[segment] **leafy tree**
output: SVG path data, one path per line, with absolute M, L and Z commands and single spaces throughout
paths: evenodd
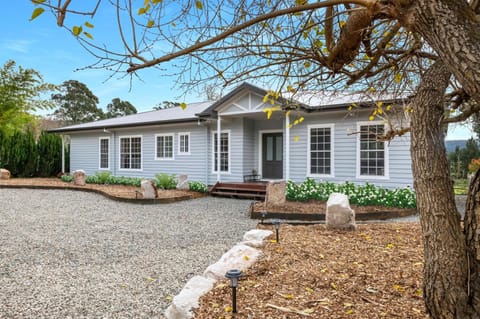
M 60 87 L 62 93 L 53 94 L 51 97 L 58 107 L 53 114 L 57 119 L 65 121 L 71 124 L 76 124 L 98 120 L 104 117 L 103 111 L 97 107 L 99 100 L 88 88 L 85 84 L 75 80 L 69 80 L 62 83 Z
M 480 150 L 478 144 L 474 138 L 470 138 L 466 143 L 464 148 L 461 149 L 457 146 L 454 152 L 451 152 L 448 157 L 450 164 L 451 172 L 455 177 L 460 178 L 466 178 L 468 173 L 468 169 L 470 162 L 480 156 Z
M 153 107 L 154 110 L 158 110 L 170 108 L 177 107 L 181 105 L 181 103 L 177 102 L 168 101 L 164 101 L 160 103 Z
M 275 102 L 281 91 L 288 91 L 292 94 L 309 89 L 337 89 L 349 86 L 373 94 L 385 88 L 399 92 L 417 92 L 405 109 L 411 119 L 392 127 L 383 138 L 389 139 L 410 131 L 414 181 L 425 249 L 424 286 L 425 302 L 431 318 L 477 318 L 480 311 L 480 258 L 479 215 L 474 212 L 480 202 L 470 194 L 463 228 L 456 209 L 444 146 L 444 125 L 466 119 L 480 110 L 480 37 L 479 1 L 449 0 L 394 0 L 386 1 L 366 0 L 344 1 L 329 0 L 313 2 L 293 0 L 222 2 L 202 0 L 182 3 L 146 0 L 141 8 L 131 2 L 114 2 L 123 49 L 115 54 L 100 45 L 89 46 L 110 68 L 112 64 L 132 74 L 144 68 L 156 67 L 161 70 L 164 63 L 176 59 L 180 83 L 189 89 L 206 81 L 225 85 L 249 79 L 265 82 L 278 89 L 265 97 Z M 63 27 L 70 1 L 48 2 L 37 7 L 48 6 L 57 14 L 57 24 Z M 85 45 L 89 45 L 89 36 L 77 25 L 71 28 L 74 35 Z M 388 121 L 381 104 L 372 111 L 372 117 L 380 115 Z M 476 175 L 472 189 L 480 189 L 480 174 Z M 127 40 L 124 31 L 128 27 L 135 35 Z M 166 48 L 163 54 L 158 48 L 157 42 Z M 176 16 L 164 12 L 179 12 Z M 93 11 L 84 13 L 95 16 Z
M 50 91 L 55 90 L 55 86 L 44 82 L 42 76 L 36 71 L 32 69 L 25 69 L 20 66 L 17 67 L 15 62 L 11 60 L 6 62 L 0 70 L 0 130 L 6 135 L 10 135 L 17 130 L 23 130 L 35 124 L 36 119 L 32 112 L 44 109 L 48 109 L 53 106 L 51 102 L 41 98 L 42 94 Z
M 123 116 L 127 115 L 136 114 L 137 110 L 131 103 L 127 101 L 123 101 L 118 98 L 114 98 L 107 106 L 107 111 L 105 114 L 105 118 L 111 118 Z

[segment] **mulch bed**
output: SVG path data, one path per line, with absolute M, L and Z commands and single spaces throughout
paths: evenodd
M 22 187 L 29 188 L 58 189 L 64 189 L 90 191 L 101 194 L 115 200 L 143 203 L 162 203 L 197 198 L 205 196 L 205 194 L 190 191 L 174 190 L 158 190 L 158 199 L 143 199 L 140 187 L 121 185 L 110 185 L 88 184 L 84 186 L 78 186 L 71 183 L 64 182 L 60 179 L 56 178 L 12 178 L 7 180 L 0 180 L 0 187 L 14 187 L 18 188 Z
M 237 299 L 237 314 L 231 314 L 231 290 L 227 281 L 219 282 L 213 290 L 201 299 L 201 307 L 197 309 L 195 318 L 201 319 L 220 318 L 372 318 L 428 318 L 424 308 L 422 293 L 423 252 L 420 227 L 418 223 L 404 223 L 400 224 L 382 224 L 360 225 L 355 232 L 327 230 L 324 225 L 300 226 L 284 225 L 280 226 L 280 239 L 278 244 L 271 238 L 263 249 L 264 256 L 245 273 L 239 284 Z M 259 225 L 259 227 L 271 229 L 271 226 Z
M 287 201 L 281 205 L 274 205 L 270 204 L 267 206 L 262 202 L 257 202 L 252 205 L 250 209 L 250 217 L 256 219 L 261 219 L 262 212 L 268 212 L 265 218 L 269 219 L 274 218 L 289 220 L 321 221 L 325 220 L 326 202 L 312 200 L 305 202 L 299 202 Z M 377 206 L 361 206 L 351 205 L 351 207 L 355 212 L 355 219 L 359 221 L 374 220 L 381 220 L 404 217 L 414 215 L 417 213 L 416 209 L 407 209 L 387 207 Z

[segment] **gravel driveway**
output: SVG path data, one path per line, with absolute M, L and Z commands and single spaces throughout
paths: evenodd
M 0 318 L 160 318 L 169 301 L 194 274 L 199 274 L 241 238 L 244 232 L 255 227 L 256 222 L 248 219 L 246 214 L 249 202 L 231 199 L 206 198 L 164 205 L 141 205 L 116 202 L 95 194 L 69 191 L 0 189 Z

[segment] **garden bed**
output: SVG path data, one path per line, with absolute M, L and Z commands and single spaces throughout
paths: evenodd
M 33 189 L 37 188 L 46 189 L 62 189 L 86 191 L 98 193 L 115 200 L 129 202 L 144 203 L 142 204 L 164 203 L 197 198 L 205 196 L 206 194 L 192 191 L 174 190 L 158 190 L 158 198 L 154 199 L 144 199 L 141 193 L 139 186 L 116 185 L 86 184 L 85 186 L 79 186 L 69 182 L 65 182 L 57 178 L 13 178 L 6 180 L 0 180 L 0 187 L 25 188 L 29 188 Z
M 237 314 L 233 316 L 231 305 L 231 290 L 227 281 L 220 282 L 206 295 L 202 298 L 200 308 L 195 311 L 197 319 L 224 318 L 263 318 L 267 319 L 286 318 L 401 318 L 424 319 L 429 317 L 425 311 L 422 288 L 423 254 L 420 225 L 417 223 L 359 225 L 355 232 L 327 230 L 324 225 L 301 226 L 281 225 L 279 244 L 272 237 L 263 249 L 264 256 L 245 272 L 239 283 L 237 298 Z M 260 225 L 260 228 L 272 229 L 272 226 Z
M 262 219 L 262 213 L 266 212 L 263 218 L 268 219 L 298 220 L 309 221 L 325 221 L 326 203 L 323 201 L 311 200 L 305 202 L 291 201 L 287 201 L 282 205 L 273 205 L 269 204 L 266 208 L 264 202 L 254 202 L 250 208 L 250 217 L 253 219 Z M 359 221 L 374 220 L 383 220 L 411 216 L 417 214 L 417 210 L 409 208 L 408 209 L 379 206 L 363 206 L 351 205 L 351 207 L 356 213 L 355 219 Z

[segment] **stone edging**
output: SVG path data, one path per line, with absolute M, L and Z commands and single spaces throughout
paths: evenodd
M 89 188 L 85 188 L 70 186 L 59 186 L 25 185 L 10 185 L 0 184 L 0 188 L 13 188 L 17 189 L 21 188 L 32 189 L 62 190 L 68 190 L 81 191 L 95 193 L 102 195 L 112 200 L 123 202 L 139 204 L 160 204 L 171 203 L 186 200 L 192 199 L 193 197 L 188 195 L 169 198 L 143 199 L 124 198 L 112 195 L 104 191 L 97 189 Z
M 263 247 L 265 243 L 264 240 L 274 233 L 272 231 L 266 230 L 253 229 L 245 233 L 242 242 L 238 243 L 227 252 L 215 263 L 207 267 L 202 276 L 195 276 L 188 281 L 178 295 L 173 298 L 172 303 L 165 311 L 165 315 L 167 319 L 186 319 L 193 318 L 193 309 L 200 307 L 199 300 L 200 298 L 214 288 L 215 283 L 220 280 L 225 280 L 225 275 L 228 270 L 233 269 L 238 269 L 244 271 L 252 265 L 262 254 L 260 250 L 255 248 Z

